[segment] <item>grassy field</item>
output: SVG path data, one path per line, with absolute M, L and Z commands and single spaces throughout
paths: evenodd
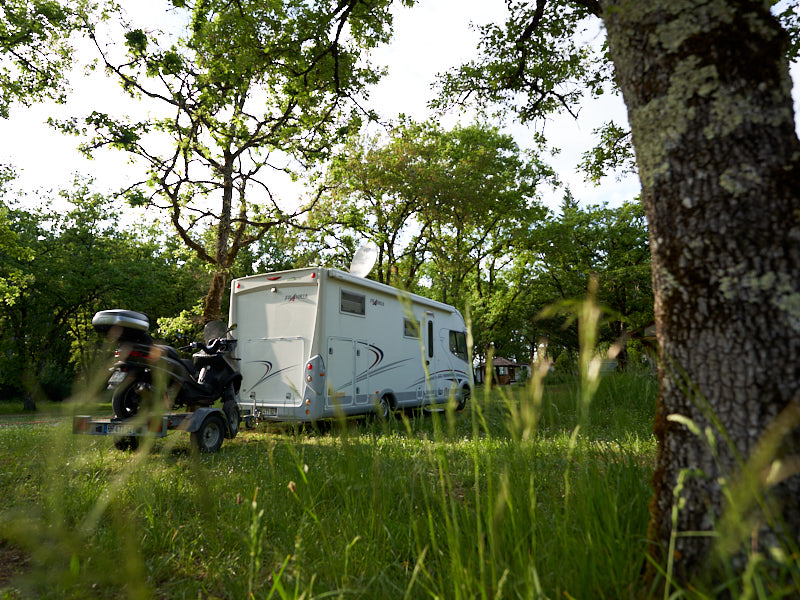
M 582 410 L 576 381 L 547 384 L 542 398 L 523 387 L 477 391 L 465 412 L 399 415 L 388 424 L 358 418 L 317 430 L 267 425 L 226 441 L 218 454 L 198 457 L 191 453 L 188 436 L 176 432 L 135 453 L 117 451 L 108 438 L 73 436 L 68 422 L 32 425 L 0 424 L 0 598 L 530 598 L 622 598 L 647 595 L 640 585 L 655 446 L 651 432 L 656 390 L 655 380 L 645 374 L 606 376 L 588 411 Z

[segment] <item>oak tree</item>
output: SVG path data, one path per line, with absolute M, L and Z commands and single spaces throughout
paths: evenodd
M 597 93 L 616 84 L 626 103 L 650 238 L 657 333 L 661 356 L 659 401 L 655 429 L 659 447 L 651 512 L 651 554 L 681 582 L 705 576 L 715 585 L 723 581 L 716 558 L 742 573 L 749 551 L 795 553 L 800 535 L 800 476 L 796 468 L 800 446 L 800 171 L 800 150 L 792 104 L 789 59 L 797 49 L 797 1 L 782 2 L 777 17 L 769 11 L 772 3 L 743 0 L 540 0 L 511 3 L 509 22 L 485 27 L 481 57 L 444 78 L 444 95 L 460 100 L 476 94 L 479 101 L 509 106 L 524 120 L 533 120 L 553 109 L 574 111 L 582 91 Z M 605 31 L 605 44 L 581 44 L 576 34 L 600 23 Z

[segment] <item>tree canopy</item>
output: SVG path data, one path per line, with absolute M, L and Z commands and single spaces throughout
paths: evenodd
M 102 146 L 116 147 L 146 162 L 149 177 L 126 190 L 131 203 L 152 205 L 164 210 L 182 241 L 214 268 L 215 275 L 205 304 L 205 319 L 218 319 L 230 268 L 238 253 L 281 223 L 296 223 L 308 207 L 298 206 L 274 195 L 271 174 L 304 170 L 329 156 L 339 137 L 358 129 L 363 119 L 372 117 L 360 104 L 368 86 L 378 80 L 379 72 L 365 58 L 370 49 L 388 40 L 391 30 L 390 0 L 335 2 L 294 0 L 280 3 L 246 2 L 174 2 L 174 7 L 185 15 L 187 27 L 176 39 L 132 27 L 125 33 L 127 59 L 117 62 L 98 44 L 106 66 L 130 95 L 147 99 L 162 110 L 160 117 L 135 122 L 100 111 L 86 117 L 86 124 L 97 133 L 83 149 L 89 153 Z M 208 245 L 197 234 L 212 227 L 216 232 L 216 239 Z
M 5 0 L 0 10 L 0 93 L 0 117 L 8 119 L 11 103 L 18 102 L 27 105 L 47 97 L 61 101 L 65 99 L 69 83 L 65 77 L 73 63 L 73 55 L 71 39 L 74 33 L 90 31 L 89 14 L 97 8 L 87 0 L 65 3 L 54 0 Z

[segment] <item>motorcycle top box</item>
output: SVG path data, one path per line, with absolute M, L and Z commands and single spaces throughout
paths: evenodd
M 102 335 L 112 337 L 121 342 L 136 342 L 146 340 L 148 336 L 149 318 L 146 314 L 134 311 L 114 309 L 97 312 L 92 319 L 92 324 L 95 330 Z

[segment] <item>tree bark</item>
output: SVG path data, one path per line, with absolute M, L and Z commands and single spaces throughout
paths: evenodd
M 213 265 L 215 269 L 210 289 L 205 300 L 203 318 L 204 323 L 221 319 L 222 309 L 222 303 L 228 280 L 228 270 L 230 266 L 230 252 L 229 243 L 232 232 L 232 211 L 234 187 L 233 175 L 234 165 L 234 157 L 227 148 L 224 152 L 224 162 L 221 169 L 222 183 L 222 204 L 216 228 L 216 235 L 214 259 Z
M 650 525 L 653 553 L 661 564 L 672 558 L 675 578 L 684 581 L 717 572 L 711 560 L 719 549 L 740 570 L 750 548 L 762 551 L 789 539 L 795 545 L 800 536 L 800 476 L 793 474 L 774 486 L 763 477 L 773 459 L 798 454 L 800 399 L 800 146 L 795 131 L 785 34 L 769 12 L 769 2 L 686 0 L 603 0 L 601 4 L 610 53 L 629 114 L 650 233 L 657 333 L 661 353 L 660 386 L 655 432 L 659 442 Z M 757 510 L 748 493 L 766 492 L 771 500 Z M 736 506 L 726 503 L 725 489 L 739 490 Z M 723 534 L 715 546 L 709 533 L 715 528 Z M 704 532 L 709 535 L 681 536 L 688 532 Z M 673 528 L 676 494 L 680 499 Z M 708 443 L 709 431 L 717 443 Z M 700 434 L 690 432 L 692 422 Z

